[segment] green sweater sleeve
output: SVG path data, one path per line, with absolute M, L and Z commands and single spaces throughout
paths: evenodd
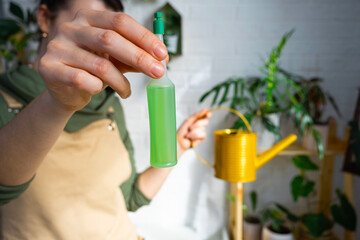
M 0 185 L 0 206 L 5 204 L 9 202 L 14 199 L 18 198 L 29 186 L 34 177 L 27 182 L 21 185 L 15 186 L 4 186 Z
M 128 211 L 135 211 L 139 208 L 150 203 L 151 200 L 145 197 L 143 193 L 140 190 L 138 186 L 138 180 L 139 174 L 136 173 L 134 154 L 134 150 L 130 136 L 127 130 L 125 121 L 124 114 L 122 107 L 117 98 L 114 105 L 115 113 L 114 118 L 118 126 L 119 132 L 125 146 L 128 152 L 131 164 L 132 171 L 130 176 L 128 180 L 121 185 L 120 187 L 123 193 Z
M 20 196 L 28 187 L 33 178 L 31 180 L 26 183 L 23 184 L 18 186 L 4 186 L 0 185 L 0 206 L 3 205 Z M 8 107 L 7 103 L 1 94 L 0 95 L 0 128 L 9 122 L 15 115 L 15 109 L 12 109 Z

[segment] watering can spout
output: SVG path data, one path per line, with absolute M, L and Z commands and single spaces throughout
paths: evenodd
M 297 136 L 293 134 L 290 135 L 278 143 L 273 146 L 273 147 L 263 153 L 259 156 L 258 157 L 255 164 L 255 168 L 257 169 L 261 167 L 274 157 L 280 152 L 294 142 L 297 138 Z

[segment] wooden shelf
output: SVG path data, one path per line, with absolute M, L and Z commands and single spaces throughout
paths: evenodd
M 349 137 L 349 128 L 345 127 L 344 139 L 341 139 L 336 136 L 337 128 L 335 120 L 331 119 L 329 129 L 328 144 L 327 148 L 324 152 L 324 159 L 321 160 L 319 164 L 320 170 L 319 174 L 318 205 L 318 212 L 323 212 L 327 217 L 330 213 L 329 207 L 332 200 L 333 176 L 335 156 L 339 154 L 344 155 L 347 147 L 347 141 Z M 290 146 L 278 154 L 281 156 L 291 156 L 305 154 L 303 155 L 318 156 L 317 150 L 309 150 L 305 148 L 299 143 L 295 143 Z M 230 227 L 232 235 L 231 239 L 238 240 L 238 239 L 243 240 L 238 235 L 234 234 L 236 229 L 235 225 L 236 221 L 236 209 L 235 204 L 231 204 Z M 352 176 L 345 172 L 345 190 L 351 202 L 353 200 L 352 185 Z M 345 232 L 345 240 L 353 240 L 354 238 L 353 233 Z M 232 183 L 232 194 L 236 196 L 236 183 Z M 267 150 L 259 150 L 258 154 L 262 153 Z

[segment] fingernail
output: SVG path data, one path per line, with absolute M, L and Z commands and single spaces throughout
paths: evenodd
M 157 55 L 155 56 L 162 60 L 166 58 L 167 54 L 168 54 L 166 49 L 161 45 L 160 44 L 156 46 L 154 50 L 154 54 Z
M 164 66 L 162 64 L 158 63 L 153 63 L 152 66 L 151 73 L 157 77 L 161 77 L 164 73 L 165 69 L 164 71 Z

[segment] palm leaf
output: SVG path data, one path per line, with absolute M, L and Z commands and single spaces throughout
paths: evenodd
M 277 139 L 278 141 L 280 138 L 280 132 L 279 127 L 274 124 L 270 119 L 264 116 L 262 117 L 261 118 L 262 122 L 267 130 L 273 133 Z
M 232 82 L 228 81 L 230 82 L 226 82 L 223 86 L 224 90 L 223 95 L 221 99 L 218 104 L 219 105 L 221 105 L 227 101 L 227 96 L 229 92 L 229 88 L 230 88 Z

